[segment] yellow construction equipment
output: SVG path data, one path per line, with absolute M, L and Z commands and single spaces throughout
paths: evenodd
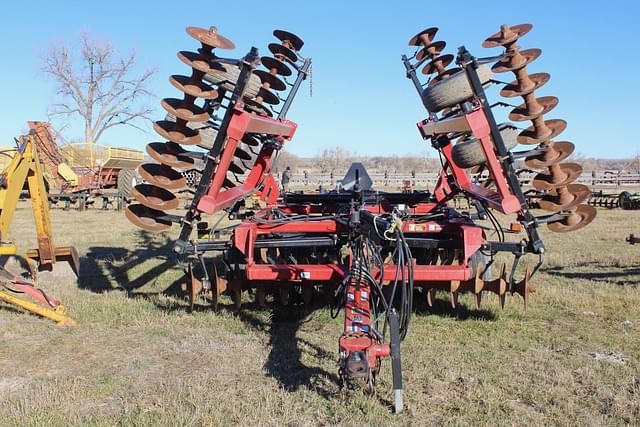
M 11 273 L 5 268 L 4 263 L 0 266 L 0 300 L 20 307 L 26 310 L 55 321 L 60 325 L 76 324 L 73 320 L 66 316 L 66 308 L 57 300 L 49 296 L 42 290 L 35 287 L 35 273 L 31 267 L 34 262 L 38 264 L 39 270 L 51 270 L 56 262 L 64 261 L 69 262 L 75 274 L 79 271 L 78 252 L 72 247 L 56 247 L 53 241 L 47 193 L 42 168 L 34 140 L 34 131 L 27 135 L 21 136 L 17 141 L 18 146 L 15 155 L 4 171 L 0 175 L 0 255 L 5 261 L 10 257 L 15 257 L 31 273 L 32 281 Z M 18 256 L 16 245 L 3 241 L 7 236 L 21 194 L 24 188 L 28 190 L 31 200 L 37 235 L 38 247 L 27 251 L 25 257 Z M 39 302 L 41 306 L 12 294 L 24 294 Z

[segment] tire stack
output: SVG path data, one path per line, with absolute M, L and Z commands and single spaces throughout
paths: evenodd
M 420 32 L 409 40 L 409 46 L 423 47 L 415 55 L 415 59 L 419 62 L 430 60 L 422 69 L 424 75 L 437 74 L 428 84 L 422 93 L 422 101 L 429 112 L 433 114 L 456 106 L 466 101 L 474 95 L 466 75 L 460 67 L 446 68 L 455 60 L 452 54 L 440 55 L 447 44 L 443 41 L 433 41 L 438 28 L 432 27 Z M 453 148 L 452 157 L 457 166 L 464 168 L 471 168 L 484 164 L 486 160 L 481 144 L 477 139 L 469 136 L 464 136 L 457 140 Z M 509 151 L 517 145 L 515 127 L 507 122 L 500 125 L 500 130 L 506 146 Z M 477 71 L 482 83 L 486 85 L 492 78 L 492 73 L 488 65 L 480 65 Z
M 531 49 L 521 50 L 516 43 L 518 39 L 528 33 L 532 27 L 529 23 L 510 27 L 504 24 L 499 31 L 488 38 L 481 45 L 486 48 L 505 47 L 504 57 L 491 68 L 494 73 L 514 72 L 516 79 L 502 89 L 501 97 L 522 97 L 525 101 L 510 112 L 509 119 L 515 122 L 532 120 L 532 125 L 518 135 L 517 142 L 524 145 L 538 145 L 538 153 L 525 159 L 526 166 L 533 169 L 545 169 L 533 178 L 533 188 L 546 193 L 539 201 L 540 208 L 546 211 L 555 213 L 564 212 L 562 219 L 548 223 L 548 228 L 555 232 L 567 232 L 577 230 L 587 225 L 595 218 L 596 209 L 583 203 L 590 197 L 591 193 L 587 186 L 574 183 L 582 172 L 582 167 L 575 163 L 561 162 L 573 153 L 575 147 L 573 143 L 564 141 L 558 142 L 552 140 L 566 129 L 566 121 L 557 119 L 545 120 L 544 116 L 557 106 L 558 98 L 551 96 L 536 97 L 534 92 L 548 82 L 551 77 L 546 73 L 528 74 L 526 67 L 540 56 L 541 49 Z

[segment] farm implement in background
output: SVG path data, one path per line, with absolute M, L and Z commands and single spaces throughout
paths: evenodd
M 241 59 L 219 58 L 213 51 L 235 46 L 214 29 L 187 28 L 187 33 L 203 44 L 197 52 L 179 52 L 178 57 L 193 69 L 191 76 L 172 76 L 170 82 L 185 94 L 183 99 L 168 98 L 161 102 L 169 117 L 156 123 L 156 131 L 169 142 L 151 142 L 146 150 L 157 163 L 142 164 L 138 172 L 148 182 L 134 187 L 137 204 L 128 206 L 125 213 L 131 222 L 150 232 L 163 232 L 178 224 L 181 228 L 174 249 L 185 268 L 187 289 L 192 308 L 199 294 L 207 296 L 215 307 L 223 291 L 230 294 L 236 307 L 241 308 L 244 292 L 251 291 L 258 306 L 265 306 L 271 297 L 280 304 L 308 303 L 322 290 L 331 297 L 332 316 L 344 315 L 344 330 L 338 341 L 340 381 L 348 387 L 374 386 L 383 358 L 391 357 L 396 412 L 403 408 L 400 342 L 408 333 L 415 295 L 432 305 L 437 292 L 446 292 L 454 309 L 461 293 L 472 293 L 479 308 L 483 293 L 495 293 L 503 306 L 507 293 L 521 295 L 526 309 L 532 288 L 531 279 L 540 265 L 545 248 L 538 229 L 545 224 L 553 232 L 570 232 L 584 227 L 594 219 L 596 210 L 585 204 L 591 193 L 587 187 L 573 183 L 581 173 L 580 165 L 562 162 L 574 151 L 573 143 L 552 141 L 567 127 L 564 120 L 543 118 L 559 101 L 554 97 L 536 98 L 533 92 L 549 81 L 548 73 L 528 74 L 525 67 L 541 54 L 539 49 L 520 50 L 514 42 L 532 28 L 527 24 L 503 28 L 484 42 L 485 47 L 504 47 L 507 51 L 495 57 L 476 59 L 462 46 L 456 55 L 440 55 L 446 42 L 433 40 L 438 29 L 430 27 L 409 40 L 418 49 L 411 59 L 405 55 L 401 59 L 430 116 L 417 124 L 421 135 L 441 156 L 443 168 L 434 191 L 377 192 L 362 165 L 354 164 L 336 192 L 280 194 L 270 168 L 281 147 L 293 138 L 297 125 L 286 118 L 291 103 L 310 69 L 311 60 L 301 56 L 302 39 L 282 30 L 273 31 L 279 42 L 268 45 L 274 56 L 259 58 L 256 47 Z M 491 72 L 514 72 L 517 78 L 501 90 L 504 97 L 523 97 L 525 101 L 508 115 L 515 122 L 532 120 L 532 125 L 521 131 L 512 123 L 497 123 L 483 88 L 494 81 Z M 515 159 L 524 159 L 527 168 L 542 170 L 532 180 L 543 215 L 536 216 L 529 207 L 514 168 Z M 199 177 L 190 207 L 183 213 L 172 213 L 179 205 L 174 192 L 186 188 L 185 171 L 196 171 Z M 233 227 L 230 239 L 218 239 L 218 221 L 211 226 L 204 217 L 215 213 L 241 222 Z M 474 212 L 459 212 L 452 202 L 462 195 L 472 201 Z M 510 267 L 496 264 L 495 256 L 502 251 L 514 255 Z M 515 215 L 515 222 L 505 229 L 493 212 Z M 536 267 L 518 268 L 523 257 L 530 254 L 539 258 Z M 490 177 L 479 185 L 470 178 L 481 167 Z M 252 208 L 244 201 L 253 194 L 262 202 Z M 417 75 L 421 66 L 423 74 L 435 76 L 424 85 Z M 511 152 L 517 144 L 536 146 L 528 151 Z M 267 106 L 281 103 L 285 103 L 277 113 Z M 273 93 L 290 87 L 285 98 Z M 281 78 L 295 75 L 293 83 Z M 488 219 L 490 227 L 476 221 Z M 495 240 L 486 237 L 492 230 Z
M 588 203 L 592 206 L 611 209 L 616 208 L 620 208 L 626 210 L 633 210 L 640 209 L 640 192 L 633 193 L 626 191 L 619 193 L 606 193 L 602 191 L 593 192 L 593 194 Z
M 138 181 L 135 169 L 144 159 L 144 152 L 127 148 L 113 148 L 91 143 L 74 143 L 58 146 L 55 134 L 50 124 L 45 122 L 29 121 L 28 124 L 34 138 L 33 143 L 38 152 L 43 168 L 43 172 L 49 195 L 48 199 L 52 206 L 62 204 L 65 209 L 75 206 L 78 210 L 83 210 L 99 200 L 101 209 L 113 207 L 120 211 L 132 196 L 131 191 Z
M 76 322 L 66 315 L 67 309 L 56 299 L 50 296 L 43 290 L 35 287 L 36 273 L 33 268 L 33 263 L 37 263 L 40 270 L 52 270 L 57 262 L 68 262 L 77 276 L 79 268 L 79 260 L 76 248 L 54 246 L 47 195 L 42 167 L 35 140 L 35 131 L 19 138 L 16 152 L 12 160 L 0 176 L 0 246 L 0 257 L 2 261 L 0 268 L 0 300 L 55 321 L 60 325 L 72 325 Z M 38 244 L 37 248 L 28 250 L 25 257 L 18 256 L 16 246 L 5 241 L 22 191 L 25 186 L 31 199 Z M 23 274 L 14 274 L 7 265 L 12 260 L 16 260 Z M 37 304 L 20 296 L 25 295 L 37 302 Z

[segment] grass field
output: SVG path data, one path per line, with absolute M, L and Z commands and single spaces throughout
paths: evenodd
M 261 311 L 249 302 L 239 311 L 231 309 L 229 298 L 218 313 L 205 308 L 188 315 L 185 300 L 175 291 L 182 273 L 172 265 L 170 236 L 151 236 L 136 229 L 119 212 L 54 212 L 53 221 L 58 245 L 75 245 L 82 254 L 82 275 L 77 282 L 67 269 L 41 276 L 41 286 L 64 302 L 80 325 L 62 330 L 47 321 L 0 304 L 0 425 L 288 425 L 537 425 L 638 425 L 640 419 L 640 248 L 623 242 L 628 233 L 640 234 L 640 212 L 602 210 L 591 227 L 565 236 L 543 232 L 548 252 L 543 269 L 533 280 L 537 289 L 525 314 L 520 297 L 508 297 L 505 309 L 500 311 L 496 296 L 485 296 L 482 310 L 475 310 L 471 296 L 462 296 L 459 310 L 451 310 L 443 293 L 430 311 L 421 302 L 402 350 L 407 410 L 402 415 L 391 414 L 390 365 L 385 362 L 376 395 L 343 392 L 336 386 L 337 340 L 341 332 L 341 319 L 332 319 L 327 309 L 319 307 L 273 307 Z M 13 225 L 13 237 L 23 251 L 36 245 L 28 204 L 23 204 Z

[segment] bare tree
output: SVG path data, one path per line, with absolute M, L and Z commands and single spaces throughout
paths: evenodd
M 139 128 L 136 122 L 141 119 L 148 119 L 153 110 L 144 105 L 145 98 L 151 95 L 147 88 L 150 79 L 155 71 L 148 69 L 134 77 L 134 67 L 136 63 L 136 54 L 134 50 L 127 57 L 118 57 L 113 46 L 109 43 L 101 42 L 90 38 L 87 34 L 82 34 L 79 52 L 74 52 L 63 42 L 55 43 L 42 58 L 42 71 L 55 80 L 57 95 L 61 98 L 50 106 L 49 113 L 50 118 L 62 118 L 68 121 L 73 118 L 81 118 L 85 128 L 85 142 L 92 143 L 97 142 L 106 130 L 121 125 L 127 125 Z

